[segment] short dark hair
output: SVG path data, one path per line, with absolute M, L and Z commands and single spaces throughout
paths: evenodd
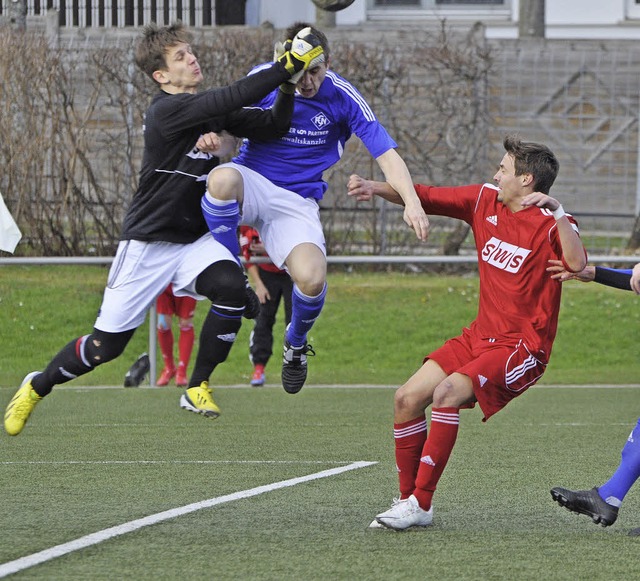
M 153 80 L 153 73 L 158 70 L 167 69 L 166 56 L 168 49 L 181 43 L 191 44 L 193 36 L 180 21 L 169 25 L 161 27 L 152 22 L 144 27 L 142 33 L 142 37 L 138 42 L 136 47 L 135 60 L 137 66 Z
M 311 31 L 319 40 L 325 56 L 325 61 L 328 60 L 330 53 L 328 40 L 325 34 L 310 23 L 302 22 L 297 22 L 287 28 L 284 40 L 293 39 L 298 32 L 303 29 L 309 27 Z
M 507 153 L 513 157 L 514 163 L 515 175 L 518 176 L 529 173 L 533 176 L 533 184 L 534 190 L 548 195 L 551 188 L 559 172 L 559 163 L 553 152 L 546 146 L 542 144 L 531 142 L 524 142 L 516 135 L 509 135 L 505 137 L 503 144 Z

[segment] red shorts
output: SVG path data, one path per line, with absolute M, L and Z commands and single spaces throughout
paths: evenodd
M 197 300 L 188 296 L 184 296 L 178 297 L 174 296 L 171 290 L 171 284 L 157 297 L 157 313 L 164 315 L 176 315 L 180 318 L 187 319 L 192 318 L 194 315 Z
M 466 375 L 472 380 L 474 394 L 484 414 L 483 422 L 504 407 L 510 401 L 521 394 L 540 379 L 547 366 L 532 354 L 522 340 L 481 338 L 476 336 L 466 327 L 460 336 L 450 339 L 440 348 L 428 355 L 425 359 L 432 359 L 437 362 L 446 374 L 459 373 Z

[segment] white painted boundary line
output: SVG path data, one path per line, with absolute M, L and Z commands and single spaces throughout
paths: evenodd
M 67 554 L 137 530 L 148 526 L 207 508 L 233 501 L 251 497 L 282 488 L 290 487 L 309 481 L 325 478 L 376 464 L 376 462 L 360 461 L 341 467 L 326 470 L 301 477 L 294 478 L 194 503 L 155 514 L 105 529 L 24 557 L 0 565 L 0 579 L 7 576 Z

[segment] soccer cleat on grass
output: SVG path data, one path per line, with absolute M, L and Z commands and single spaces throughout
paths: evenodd
M 215 403 L 212 396 L 212 390 L 208 386 L 208 382 L 205 381 L 199 386 L 188 388 L 180 398 L 180 408 L 214 419 L 220 415 L 221 410 Z
M 573 491 L 565 488 L 555 487 L 550 491 L 554 501 L 573 512 L 589 516 L 595 524 L 600 524 L 604 527 L 610 526 L 616 521 L 618 514 L 618 508 L 606 503 L 600 496 L 596 487 L 590 490 L 581 490 Z
M 150 360 L 147 353 L 143 353 L 132 365 L 125 375 L 124 383 L 124 387 L 138 387 L 143 381 L 149 372 L 150 370 Z
M 42 397 L 35 392 L 30 380 L 41 372 L 30 372 L 24 379 L 20 387 L 9 403 L 6 409 L 4 419 L 4 424 L 6 432 L 12 436 L 18 435 L 22 430 L 33 410 Z
M 176 375 L 176 368 L 167 368 L 165 367 L 162 371 L 156 383 L 157 386 L 164 386 L 168 385 L 169 381 Z
M 186 370 L 183 366 L 179 366 L 177 370 L 175 378 L 175 382 L 177 387 L 186 387 L 188 384 L 188 379 L 186 374 Z
M 282 384 L 286 392 L 292 394 L 298 393 L 304 385 L 307 375 L 307 356 L 314 356 L 315 352 L 311 345 L 306 344 L 300 347 L 294 347 L 285 339 L 283 350 Z
M 261 364 L 255 364 L 254 371 L 250 383 L 250 385 L 257 387 L 264 385 L 265 381 L 265 366 Z
M 408 499 L 404 500 L 396 501 L 390 509 L 377 515 L 375 519 L 378 523 L 395 530 L 404 530 L 413 526 L 424 527 L 431 525 L 433 520 L 433 506 L 427 511 L 420 507 L 415 496 L 411 495 Z

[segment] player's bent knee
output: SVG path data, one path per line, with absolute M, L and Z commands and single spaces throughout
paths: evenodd
M 299 290 L 305 295 L 311 297 L 315 297 L 321 294 L 324 288 L 324 281 L 303 281 L 297 284 Z
M 237 170 L 229 167 L 213 169 L 208 175 L 207 180 L 207 191 L 213 197 L 220 200 L 230 200 L 242 198 L 244 183 L 241 173 Z
M 212 302 L 223 306 L 227 306 L 236 308 L 244 306 L 246 300 L 245 295 L 245 278 L 243 272 L 240 268 L 237 263 L 229 260 L 223 260 L 215 263 L 206 268 L 197 278 L 196 285 L 196 292 L 201 295 L 205 296 Z
M 421 398 L 416 397 L 416 394 L 408 392 L 401 388 L 396 391 L 394 398 L 394 410 L 396 414 L 407 415 L 412 417 L 416 417 L 419 414 L 428 406 Z
M 94 367 L 110 361 L 122 354 L 126 346 L 133 335 L 136 329 L 117 333 L 109 333 L 95 329 L 93 333 L 88 337 L 85 343 L 84 354 L 90 364 Z
M 474 400 L 473 387 L 470 379 L 461 383 L 457 381 L 453 381 L 450 375 L 436 387 L 433 397 L 433 407 L 459 407 Z M 462 377 L 459 373 L 457 377 Z

